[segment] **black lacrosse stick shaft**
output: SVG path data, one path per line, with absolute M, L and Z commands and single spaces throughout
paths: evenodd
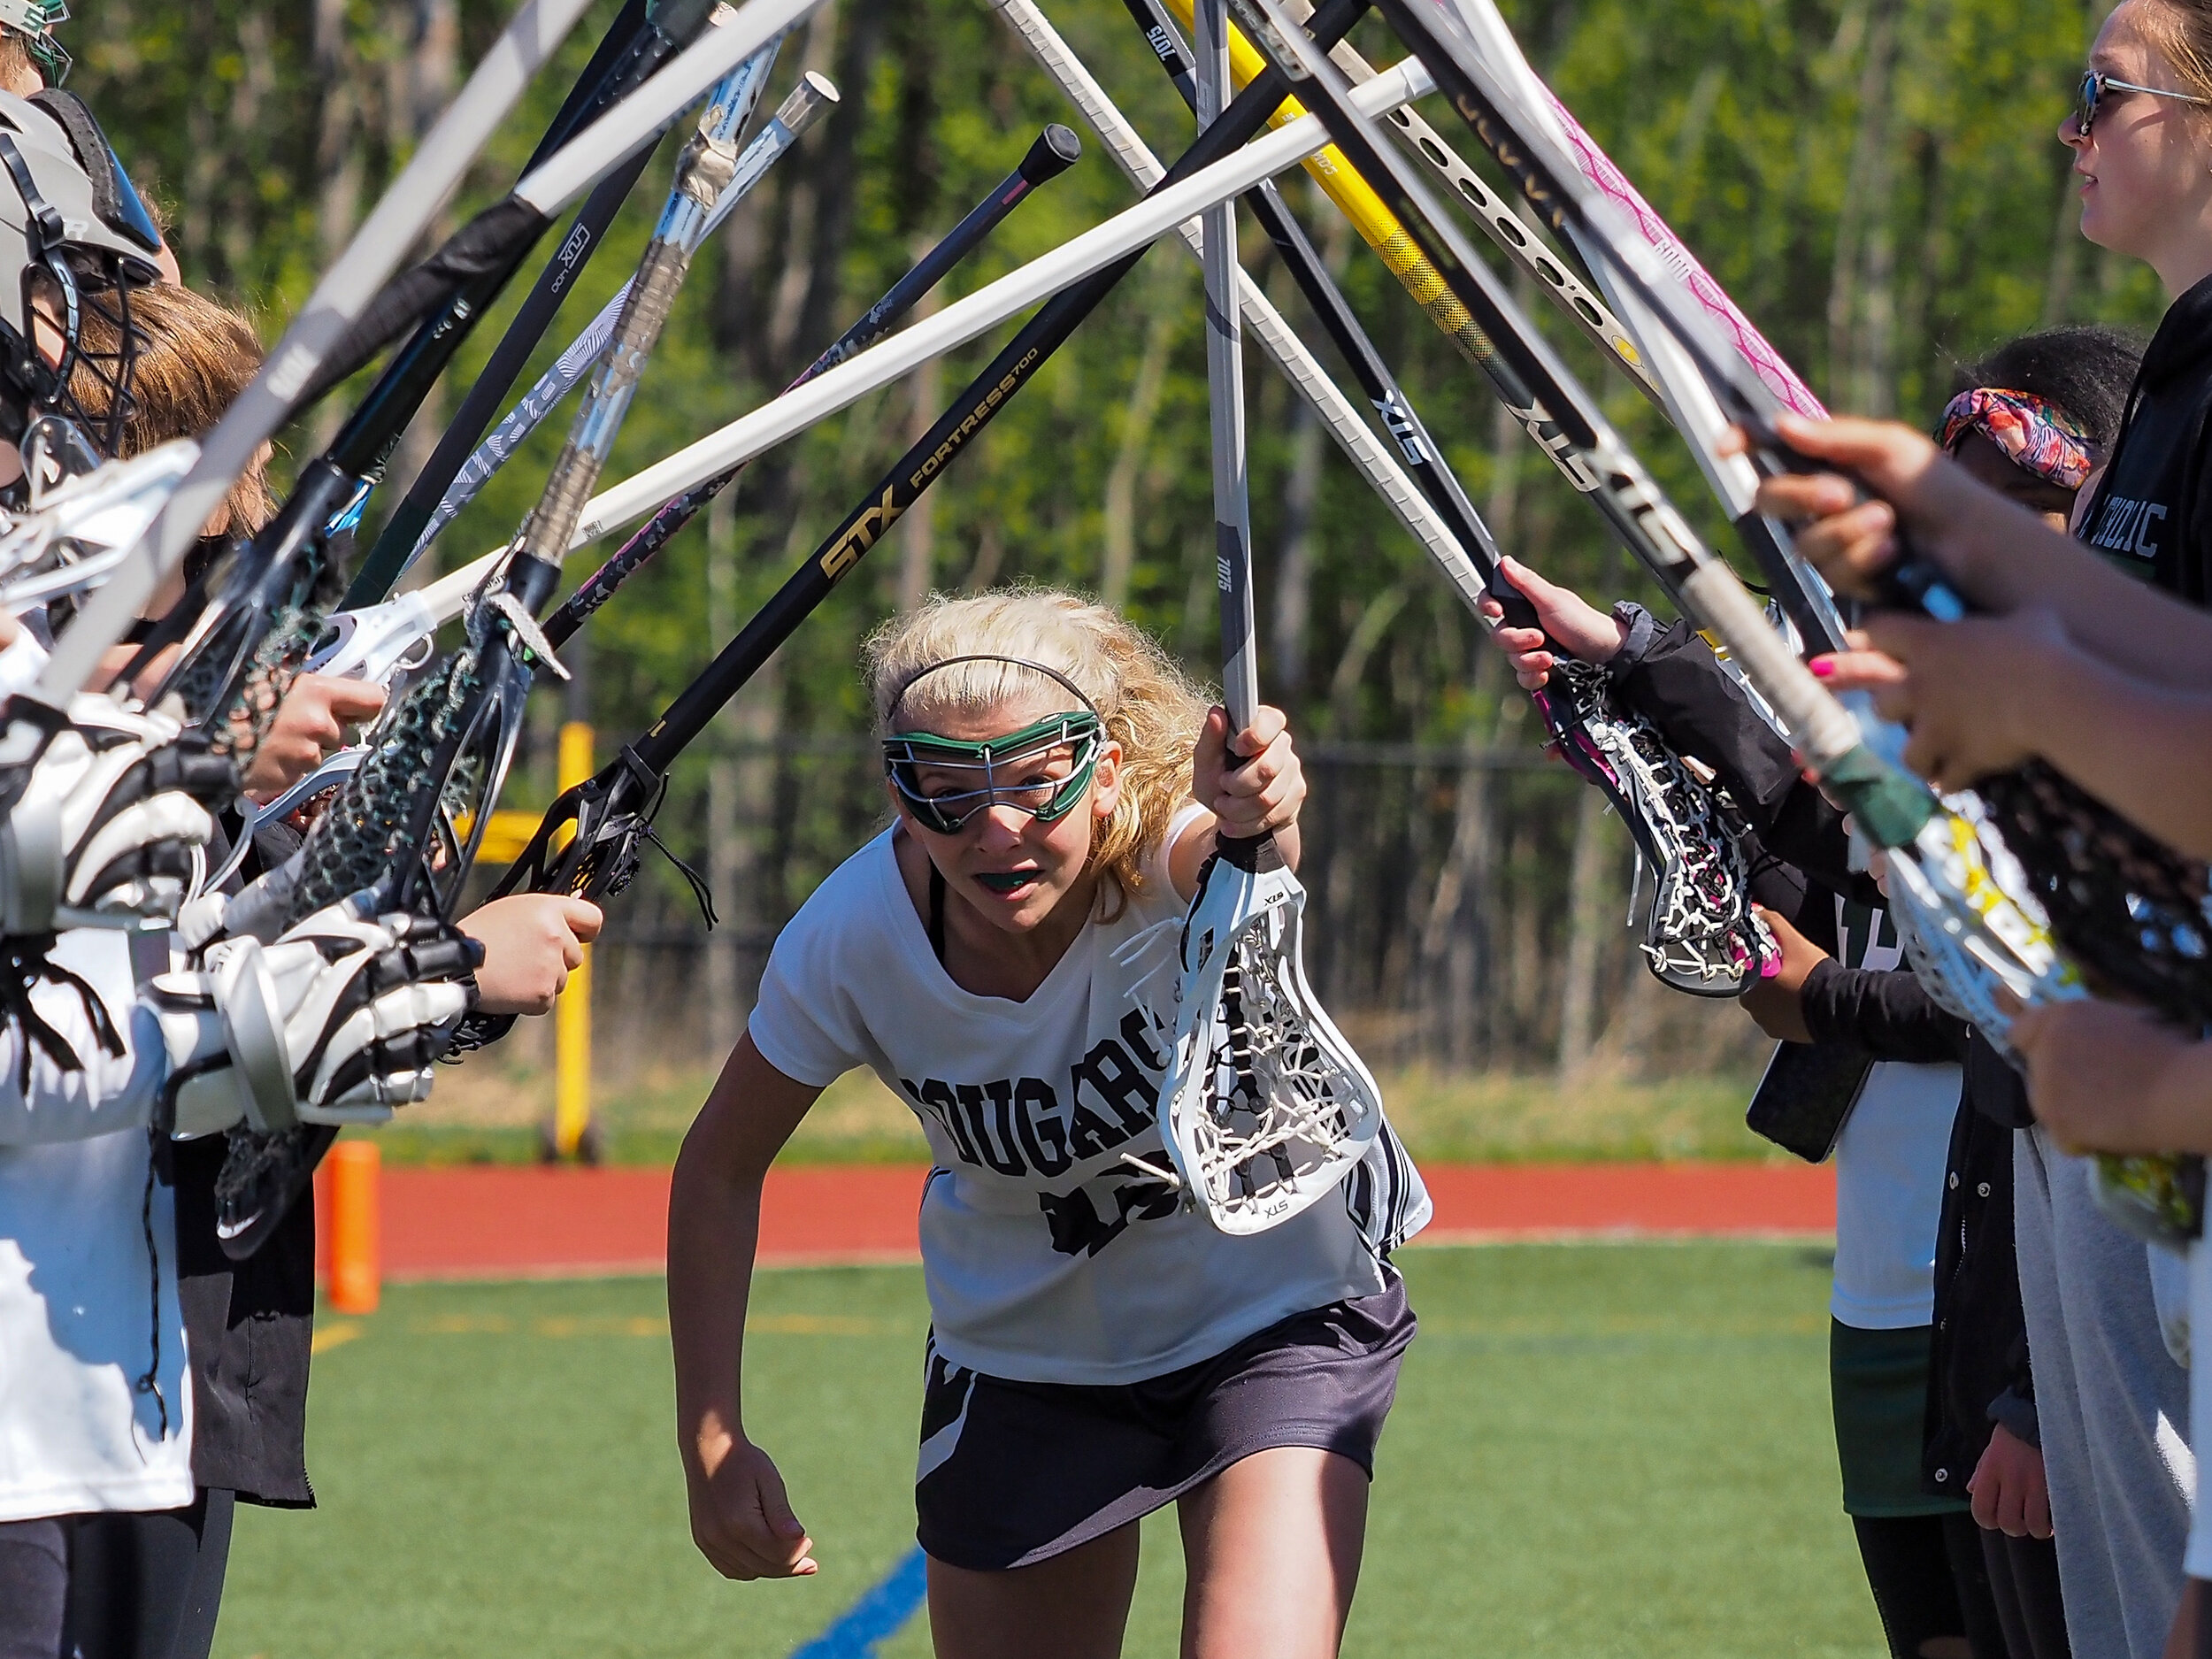
M 343 609 L 359 608 L 382 602 L 396 582 L 418 539 L 572 290 L 573 283 L 603 242 L 607 229 L 655 153 L 649 144 L 595 186 L 470 390 L 430 458 L 388 521 L 353 578 L 342 602 Z
M 488 271 L 422 322 L 388 366 L 330 448 L 330 457 L 362 477 L 380 470 L 430 390 L 483 314 L 526 257 L 544 227 L 536 232 L 519 242 L 496 268 Z M 575 98 L 541 140 L 532 164 L 550 154 L 635 88 L 706 22 L 710 0 L 675 0 L 665 6 L 649 5 L 640 27 L 603 71 L 599 84 L 586 98 Z
M 326 517 L 303 526 L 298 520 L 310 505 L 301 498 L 319 481 L 334 472 L 359 484 L 380 471 L 433 385 L 484 311 L 537 240 L 534 233 L 426 322 L 394 357 L 327 449 L 302 472 L 301 481 L 276 518 L 263 528 L 235 559 L 234 569 L 213 602 L 228 610 L 257 606 L 264 619 L 273 617 L 288 594 L 295 601 L 318 572 L 331 521 Z M 603 65 L 597 84 L 587 90 L 579 85 L 539 145 L 539 157 L 551 153 L 643 80 L 681 43 L 655 22 L 655 14 L 693 33 L 704 25 L 707 0 L 680 0 L 664 8 L 649 4 L 640 12 L 635 29 L 618 42 L 633 9 L 625 9 L 592 61 Z M 193 589 L 157 623 L 132 664 L 130 673 L 139 672 L 165 646 L 184 639 L 204 612 L 208 600 Z M 216 693 L 217 709 L 228 705 L 228 692 Z M 245 655 L 234 661 L 234 675 L 245 668 Z M 317 483 L 318 500 L 329 493 Z
M 957 397 L 694 683 L 676 700 L 636 747 L 636 754 L 656 772 L 663 771 L 904 512 L 973 440 L 1149 250 L 1142 248 L 1074 284 L 1047 303 Z M 1238 150 L 1257 133 L 1290 90 L 1286 80 L 1272 69 L 1256 79 L 1147 194 L 1155 195 Z M 1311 20 L 1315 35 L 1333 42 L 1365 8 L 1366 0 L 1329 0 Z

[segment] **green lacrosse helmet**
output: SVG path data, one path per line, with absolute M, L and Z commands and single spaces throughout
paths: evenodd
M 53 28 L 72 16 L 66 0 L 0 0 L 0 27 L 21 38 L 34 60 L 40 65 L 50 86 L 59 86 L 66 80 L 73 60 L 53 36 Z

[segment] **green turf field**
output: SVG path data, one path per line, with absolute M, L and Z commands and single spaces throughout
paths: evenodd
M 748 1376 L 749 1426 L 783 1466 L 824 1569 L 810 1582 L 734 1586 L 718 1580 L 689 1548 L 672 1426 L 664 1315 L 658 1280 L 395 1288 L 373 1318 L 325 1321 L 314 1379 L 311 1461 L 322 1508 L 311 1515 L 242 1509 L 217 1654 L 226 1656 L 783 1655 L 818 1635 L 911 1547 L 910 1483 L 925 1308 L 913 1269 L 767 1273 L 757 1291 Z M 1422 1325 L 1382 1447 L 1365 1571 L 1346 1648 L 1353 1655 L 1878 1656 L 1879 1633 L 1837 1502 L 1824 1383 L 1826 1262 L 1819 1253 L 1777 1245 L 1414 1249 L 1402 1258 Z M 1180 1577 L 1171 1521 L 1155 1517 L 1126 1652 L 1171 1655 Z M 919 1617 L 876 1650 L 889 1659 L 929 1653 Z

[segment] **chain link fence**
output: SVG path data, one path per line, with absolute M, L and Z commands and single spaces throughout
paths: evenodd
M 1665 993 L 1646 974 L 1626 922 L 1635 876 L 1627 835 L 1594 793 L 1538 749 L 1319 742 L 1304 752 L 1311 791 L 1302 818 L 1308 969 L 1332 1011 L 1373 1066 L 1569 1073 L 1592 1059 L 1632 1072 L 1741 1070 L 1760 1050 L 1748 1023 L 1735 1008 Z M 602 1077 L 656 1067 L 713 1065 L 737 1038 L 778 930 L 829 872 L 889 820 L 875 746 L 863 738 L 791 737 L 731 744 L 680 771 L 658 825 L 672 848 L 710 879 L 719 919 L 710 932 L 680 878 L 652 858 L 634 887 L 613 901 L 594 964 L 595 1041 Z

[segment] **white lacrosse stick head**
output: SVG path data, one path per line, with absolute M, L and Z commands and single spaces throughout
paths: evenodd
M 127 460 L 109 461 L 92 472 L 70 477 L 41 496 L 35 508 L 13 520 L 0 537 L 0 602 L 19 613 L 60 595 L 97 587 L 137 545 L 199 455 L 197 442 L 181 438 Z
M 2056 947 L 2041 909 L 2028 893 L 2026 879 L 1976 797 L 1955 795 L 1920 830 L 1912 846 L 1888 853 L 1890 897 L 1910 964 L 1932 996 L 1947 1010 L 1976 1025 L 2007 1058 L 2017 1062 L 2007 1039 L 2010 1018 L 1994 1000 L 1999 987 L 2029 1005 L 2085 996 L 2086 990 Z
M 1267 840 L 1259 843 L 1244 868 L 1238 846 L 1208 862 L 1182 935 L 1176 1036 L 1161 1094 L 1162 1135 L 1187 1194 L 1215 1226 L 1230 1234 L 1248 1236 L 1283 1224 L 1332 1191 L 1362 1159 L 1383 1124 L 1382 1100 L 1372 1076 L 1322 1008 L 1303 972 L 1302 941 L 1305 893 Z

